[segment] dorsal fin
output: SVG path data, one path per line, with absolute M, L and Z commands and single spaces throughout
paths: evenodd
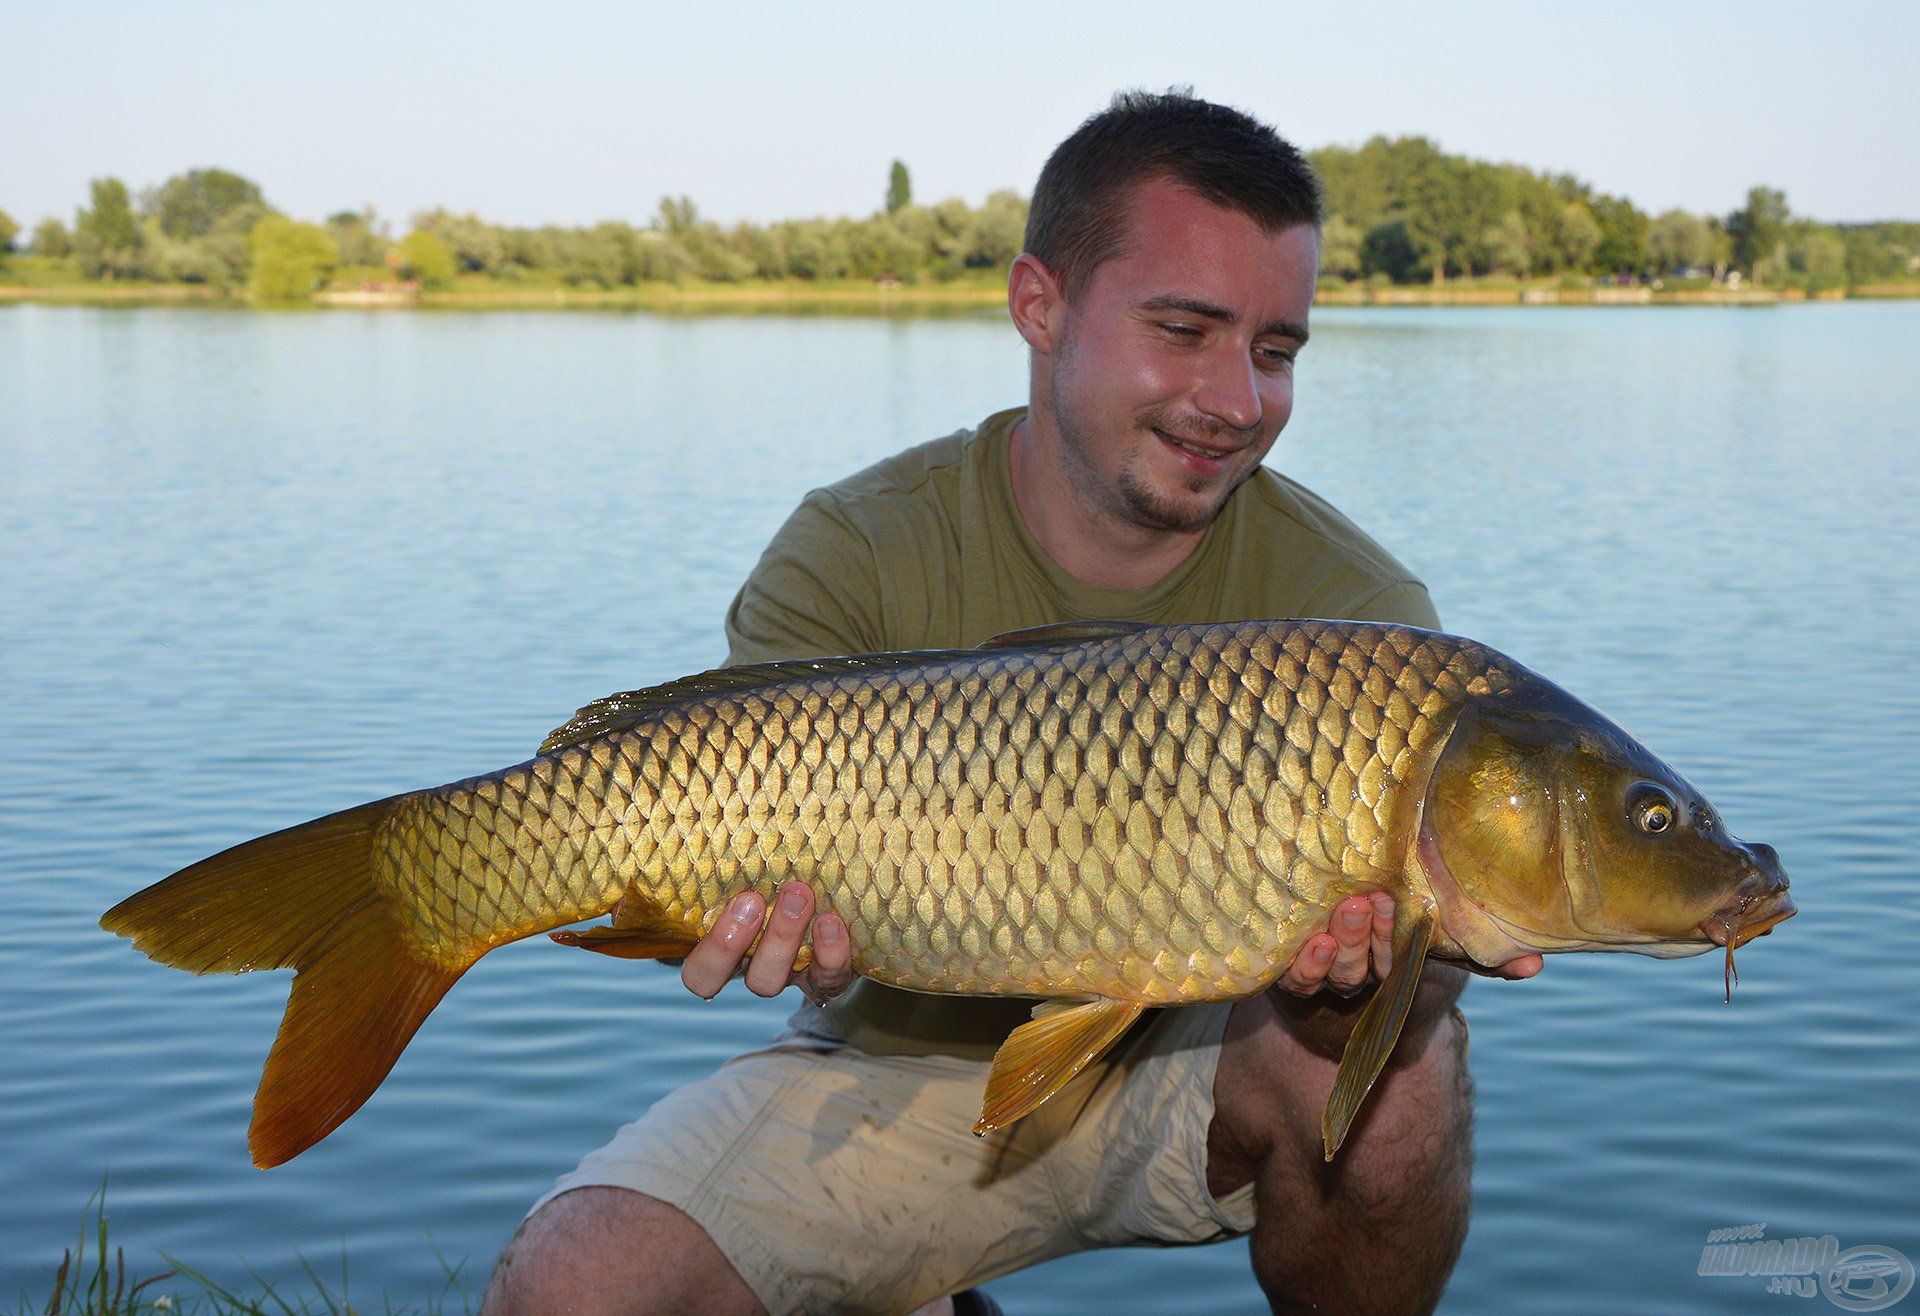
M 1090 620 L 1053 623 L 1006 632 L 982 642 L 979 648 L 987 650 L 1037 648 L 1083 643 L 1125 635 L 1148 628 L 1148 623 L 1107 620 Z
M 654 687 L 612 694 L 580 708 L 571 719 L 545 737 L 538 752 L 543 755 L 631 727 L 661 710 L 717 694 L 741 691 L 785 682 L 854 673 L 869 673 L 921 666 L 946 660 L 980 656 L 974 650 L 921 650 L 780 661 L 711 670 Z
M 546 754 L 631 727 L 663 709 L 711 696 L 792 681 L 846 674 L 890 671 L 979 655 L 980 651 L 1035 649 L 1089 642 L 1147 629 L 1145 623 L 1114 621 L 1074 621 L 1027 628 L 993 636 L 974 650 L 913 650 L 779 661 L 710 670 L 653 687 L 613 694 L 580 708 L 571 719 L 546 737 L 537 752 Z

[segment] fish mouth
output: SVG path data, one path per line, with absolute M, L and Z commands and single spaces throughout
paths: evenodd
M 1699 928 L 1714 944 L 1736 949 L 1759 937 L 1768 934 L 1776 925 L 1797 914 L 1797 907 L 1783 891 L 1760 897 L 1743 896 L 1730 911 L 1723 911 L 1700 922 Z
M 1713 944 L 1726 947 L 1729 952 L 1765 934 L 1798 911 L 1788 892 L 1789 882 L 1776 850 L 1769 844 L 1742 845 L 1749 862 L 1749 871 L 1729 903 L 1699 923 L 1699 929 Z
M 1725 947 L 1725 998 L 1730 1002 L 1732 989 L 1739 981 L 1734 956 L 1737 948 L 1763 935 L 1798 911 L 1787 892 L 1786 880 L 1770 847 L 1755 847 L 1765 850 L 1771 872 L 1761 874 L 1758 883 L 1751 883 L 1725 908 L 1699 923 L 1698 928 L 1712 943 Z

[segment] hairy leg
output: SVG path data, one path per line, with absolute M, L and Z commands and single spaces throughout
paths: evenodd
M 1253 1266 L 1275 1312 L 1320 1311 L 1399 1313 L 1429 1311 L 1437 1304 L 1465 1238 L 1470 1207 L 1472 1096 L 1466 1064 L 1466 1025 L 1451 1004 L 1459 985 L 1442 980 L 1426 998 L 1333 1165 L 1322 1160 L 1320 1119 L 1337 1067 L 1337 1053 L 1312 1026 L 1296 1026 L 1289 1004 L 1264 997 L 1236 1006 L 1216 1083 L 1216 1115 L 1209 1142 L 1209 1183 L 1217 1196 L 1251 1179 L 1256 1185 L 1257 1222 L 1252 1240 Z
M 498 1261 L 484 1299 L 481 1316 L 515 1316 L 562 1312 L 583 1316 L 619 1313 L 715 1313 L 719 1316 L 764 1316 L 765 1309 L 701 1226 L 672 1205 L 628 1189 L 595 1186 L 576 1189 L 554 1199 L 524 1221 Z

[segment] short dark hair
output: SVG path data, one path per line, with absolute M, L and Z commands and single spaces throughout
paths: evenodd
M 1024 248 L 1052 271 L 1070 297 L 1121 244 L 1126 207 L 1136 186 L 1153 178 L 1168 178 L 1216 205 L 1245 214 L 1269 232 L 1325 220 L 1321 183 L 1305 156 L 1270 127 L 1236 109 L 1199 99 L 1186 87 L 1163 92 L 1126 91 L 1116 94 L 1108 108 L 1088 119 L 1053 152 L 1043 168 L 1032 197 Z

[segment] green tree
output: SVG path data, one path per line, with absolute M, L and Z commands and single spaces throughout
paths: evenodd
M 600 226 L 614 229 L 625 250 L 626 282 L 677 282 L 693 274 L 729 282 L 741 276 L 740 268 L 730 265 L 731 252 L 716 251 L 717 244 L 712 236 L 701 230 L 713 227 L 698 220 L 675 236 L 654 228 L 640 230 L 622 226 Z
M 1591 265 L 1595 272 L 1640 273 L 1647 265 L 1646 239 L 1649 223 L 1647 216 L 1626 199 L 1602 195 L 1593 198 L 1588 205 L 1600 232 L 1600 239 L 1591 258 Z
M 1332 215 L 1324 223 L 1320 239 L 1319 271 L 1343 279 L 1356 279 L 1362 271 L 1362 246 L 1364 235 L 1356 225 L 1339 215 Z
M 473 214 L 455 215 L 441 208 L 415 216 L 414 229 L 433 233 L 441 239 L 452 252 L 460 269 L 473 272 L 493 273 L 506 261 L 506 247 L 501 230 Z
M 73 249 L 72 236 L 60 219 L 48 217 L 35 227 L 32 244 L 33 253 L 37 256 L 58 258 L 70 255 Z
M 1788 268 L 1799 276 L 1801 285 L 1809 292 L 1816 292 L 1844 285 L 1847 275 L 1847 252 L 1845 243 L 1839 232 L 1831 226 L 1807 222 L 1795 226 L 1785 245 Z
M 339 250 L 342 265 L 363 267 L 381 265 L 391 244 L 387 234 L 372 207 L 367 205 L 361 212 L 341 211 L 329 216 L 324 223 Z
M 1717 262 L 1714 226 L 1708 219 L 1674 208 L 1651 220 L 1646 241 L 1648 259 L 1654 270 L 1661 273 L 1674 273 L 1686 270 L 1711 270 Z
M 554 226 L 545 226 L 539 229 L 508 229 L 503 231 L 509 264 L 527 270 L 553 270 L 559 267 L 559 235 L 564 231 Z
M 1876 283 L 1907 279 L 1920 272 L 1920 222 L 1882 222 L 1867 224 L 1840 225 L 1839 230 L 1846 248 L 1848 280 L 1854 284 Z
M 790 274 L 785 236 L 785 226 L 771 225 L 764 228 L 743 224 L 736 230 L 735 243 L 751 263 L 755 277 L 772 280 L 782 279 Z
M 13 241 L 20 231 L 19 226 L 4 209 L 0 209 L 0 263 L 4 263 L 6 255 L 13 250 Z
M 167 234 L 156 217 L 150 215 L 141 222 L 141 271 L 148 277 L 168 281 L 224 285 L 229 282 L 229 271 L 224 261 L 204 239 L 176 240 Z M 242 255 L 240 277 L 245 278 L 246 257 Z
M 632 281 L 633 271 L 628 228 L 616 223 L 605 223 L 591 230 L 571 229 L 558 230 L 553 240 L 560 274 L 571 286 L 592 283 L 608 289 Z
M 1491 269 L 1505 271 L 1523 279 L 1529 274 L 1533 265 L 1534 239 L 1519 211 L 1510 209 L 1483 235 L 1482 246 Z
M 668 240 L 643 253 L 645 267 L 639 277 L 650 280 L 672 280 L 691 273 L 710 280 L 732 282 L 748 277 L 754 266 L 747 254 L 732 247 L 716 224 L 701 218 L 693 201 L 684 196 L 678 198 L 662 197 L 653 232 Z
M 147 277 L 228 287 L 240 285 L 248 280 L 252 249 L 250 235 L 259 222 L 270 213 L 259 201 L 242 201 L 221 210 L 204 232 L 168 231 L 158 213 L 150 213 L 141 221 L 141 270 Z
M 157 219 L 166 236 L 179 241 L 207 237 L 221 227 L 222 220 L 237 210 L 254 212 L 242 234 L 243 238 L 267 208 L 258 185 L 241 176 L 219 168 L 198 168 L 176 176 L 143 195 L 143 212 Z
M 966 260 L 976 241 L 976 216 L 972 208 L 959 198 L 949 198 L 938 203 L 926 211 L 932 222 L 929 237 L 933 272 L 940 277 L 956 276 L 965 268 Z
M 1014 190 L 1000 190 L 989 194 L 976 214 L 971 239 L 964 260 L 967 267 L 1005 271 L 1023 251 L 1029 206 L 1027 200 Z
M 443 288 L 452 283 L 456 271 L 456 261 L 452 251 L 440 237 L 429 231 L 417 229 L 403 237 L 395 248 L 401 273 L 428 288 Z
M 1409 233 L 1406 220 L 1393 217 L 1376 224 L 1368 230 L 1362 244 L 1363 271 L 1371 275 L 1383 275 L 1395 282 L 1409 281 L 1420 269 L 1421 255 Z
M 895 159 L 891 165 L 885 200 L 885 210 L 887 214 L 892 215 L 911 203 L 911 186 L 908 168 L 903 161 Z
M 133 211 L 128 189 L 118 178 L 95 179 L 90 185 L 91 207 L 78 210 L 74 234 L 74 246 L 85 277 L 111 279 L 137 273 L 141 250 L 141 230 Z
M 251 263 L 248 291 L 250 299 L 260 305 L 303 305 L 311 302 L 313 294 L 338 264 L 338 251 L 330 235 L 320 226 L 296 221 L 282 215 L 270 214 L 257 223 L 250 234 Z
M 1602 239 L 1601 229 L 1589 207 L 1583 202 L 1575 201 L 1563 205 L 1556 219 L 1552 242 L 1560 268 L 1581 272 L 1587 268 Z
M 897 217 L 884 215 L 854 224 L 851 247 L 852 273 L 858 278 L 906 281 L 916 278 L 922 263 L 922 249 L 914 243 L 895 221 Z
M 1336 147 L 1314 152 L 1310 157 L 1322 176 L 1328 212 L 1342 215 L 1364 232 L 1406 210 L 1416 178 L 1445 159 L 1435 144 L 1423 137 L 1391 139 L 1378 135 L 1356 150 Z
M 793 222 L 787 244 L 789 266 L 796 277 L 808 280 L 830 280 L 848 277 L 851 267 L 851 255 L 844 224 L 822 219 Z
M 1501 190 L 1493 168 L 1459 158 L 1437 156 L 1427 162 L 1408 183 L 1403 202 L 1403 216 L 1408 235 L 1435 283 L 1443 281 L 1450 266 L 1463 274 L 1470 272 L 1472 259 L 1482 234 L 1497 221 Z
M 683 195 L 677 198 L 663 196 L 659 202 L 656 225 L 670 236 L 677 236 L 691 231 L 701 222 L 696 205 L 691 199 Z
M 1749 190 L 1745 206 L 1729 215 L 1725 225 L 1732 242 L 1734 263 L 1745 271 L 1757 282 L 1763 282 L 1778 269 L 1784 257 L 1787 228 L 1791 217 L 1784 193 L 1778 189 L 1756 187 Z

